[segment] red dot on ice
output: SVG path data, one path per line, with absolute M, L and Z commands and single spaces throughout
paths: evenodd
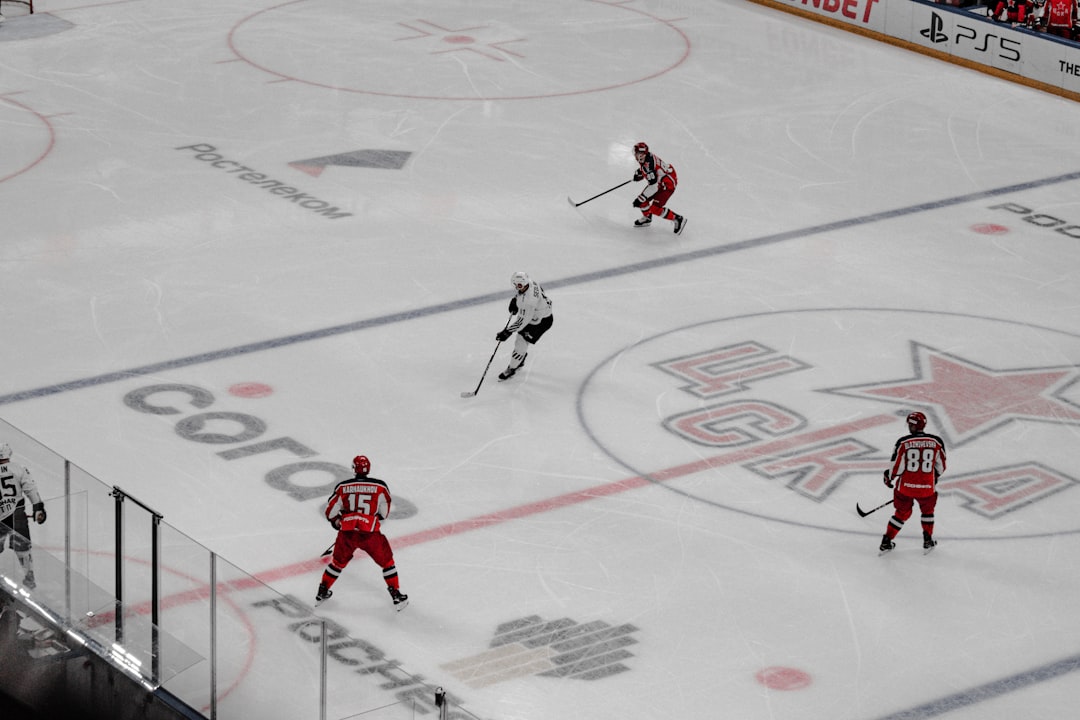
M 476 42 L 472 37 L 463 35 L 451 35 L 445 37 L 444 40 L 449 43 L 456 44 L 466 44 Z
M 232 396 L 247 398 L 260 398 L 265 397 L 273 393 L 273 389 L 268 385 L 256 382 L 248 382 L 235 384 L 230 387 L 228 391 Z
M 802 689 L 809 686 L 812 681 L 809 674 L 795 668 L 772 666 L 759 671 L 755 677 L 758 682 L 770 689 L 786 691 Z
M 987 235 L 992 235 L 1003 234 L 1009 232 L 1009 228 L 998 224 L 988 223 L 981 223 L 972 226 L 972 230 L 977 233 Z

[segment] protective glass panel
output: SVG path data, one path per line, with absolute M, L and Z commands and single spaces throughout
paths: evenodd
M 296 599 L 283 596 L 228 562 L 218 560 L 218 598 L 215 619 L 217 631 L 217 673 L 216 684 L 218 717 L 227 720 L 240 720 L 253 717 L 274 717 L 318 720 L 319 716 L 320 696 L 319 628 L 310 615 L 310 609 Z M 273 693 L 266 693 L 268 686 L 274 689 Z

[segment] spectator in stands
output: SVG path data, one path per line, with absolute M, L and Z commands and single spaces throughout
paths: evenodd
M 1043 24 L 1047 33 L 1068 39 L 1073 40 L 1077 17 L 1077 7 L 1076 0 L 1046 0 L 1043 16 Z
M 1041 31 L 1044 29 L 1044 17 L 1046 5 L 1046 0 L 1034 0 L 1032 8 L 1028 18 L 1028 25 L 1032 30 Z
M 1007 23 L 1014 25 L 1025 25 L 1032 8 L 1030 0 L 998 0 L 997 4 L 991 15 L 992 19 L 998 22 Z

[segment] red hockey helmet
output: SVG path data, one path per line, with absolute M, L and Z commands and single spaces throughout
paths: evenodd
M 363 455 L 359 455 L 353 458 L 353 466 L 354 472 L 358 475 L 362 475 L 366 476 L 370 471 L 371 466 L 368 458 Z
M 910 413 L 907 417 L 907 423 L 911 432 L 921 432 L 925 429 L 927 422 L 927 417 L 922 413 L 917 411 Z
M 647 144 L 643 142 L 639 142 L 634 145 L 634 152 L 635 156 L 642 155 L 647 155 L 649 152 L 649 148 Z

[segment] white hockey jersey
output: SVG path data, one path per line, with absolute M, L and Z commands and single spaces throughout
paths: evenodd
M 528 325 L 536 324 L 552 315 L 552 302 L 546 295 L 542 287 L 536 281 L 531 281 L 529 286 L 522 292 L 518 293 L 515 298 L 517 313 L 511 320 L 506 329 L 511 333 L 516 332 Z
M 9 460 L 0 461 L 0 520 L 6 519 L 15 512 L 18 505 L 25 498 L 29 499 L 31 506 L 41 502 L 40 495 L 28 469 Z

